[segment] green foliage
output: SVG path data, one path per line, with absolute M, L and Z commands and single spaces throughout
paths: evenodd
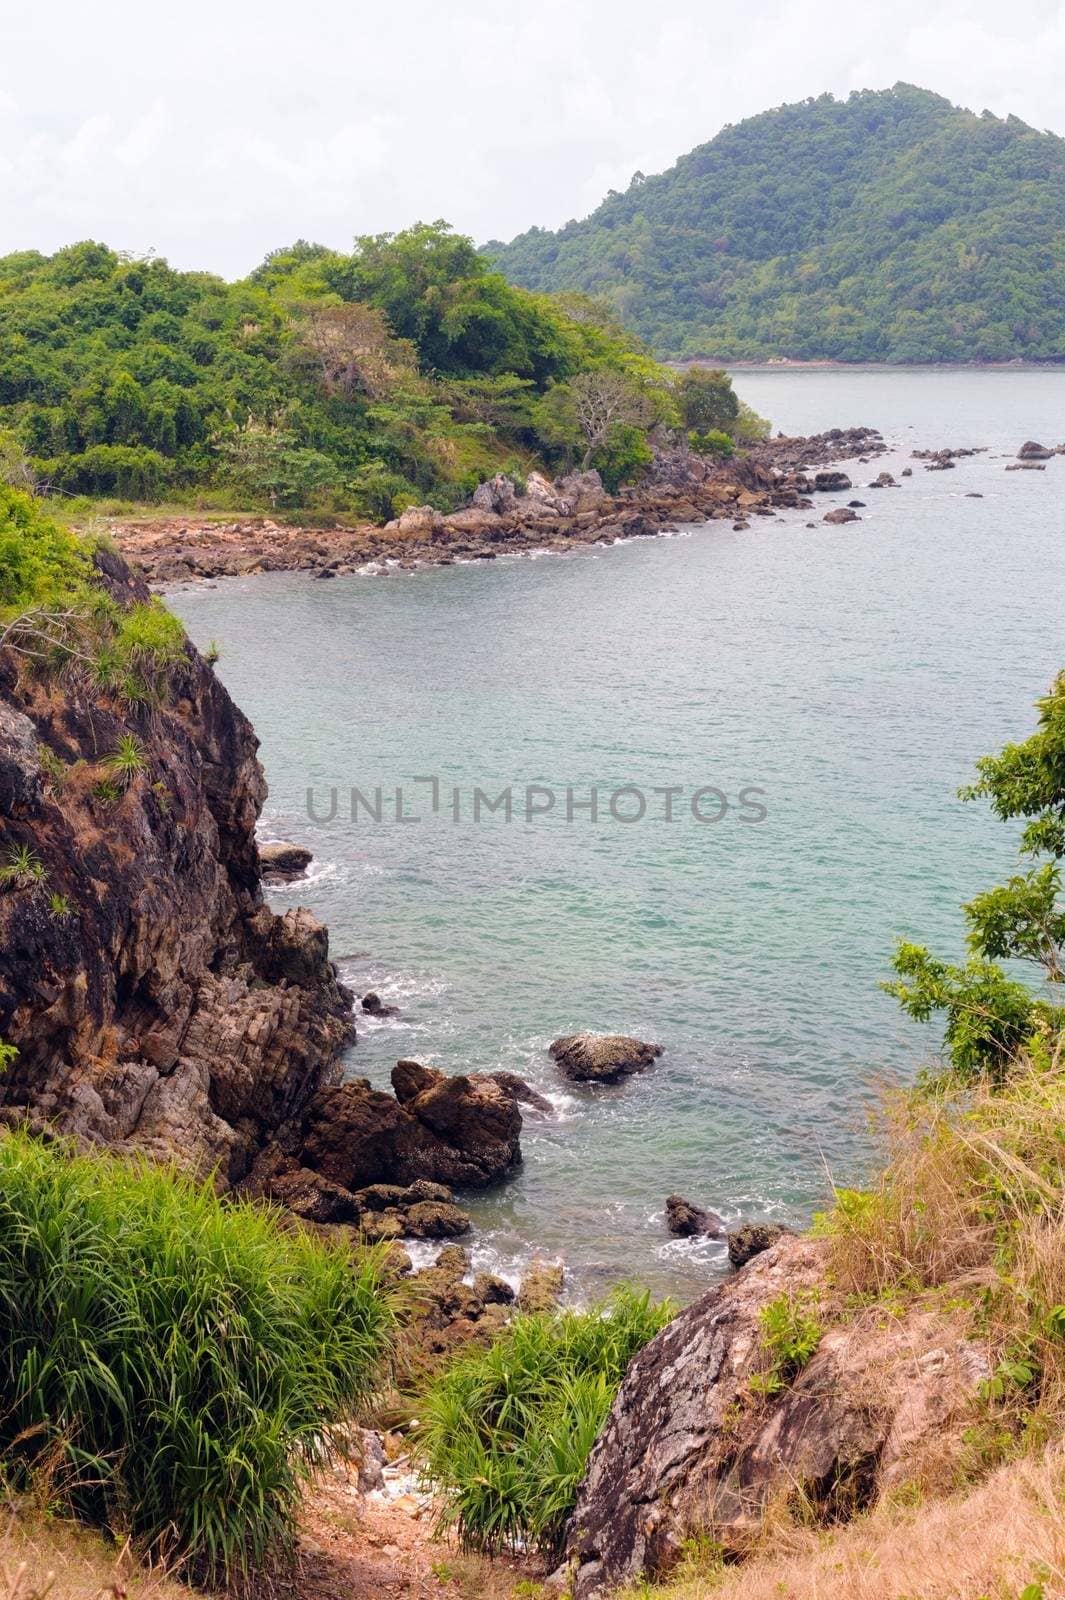
M 735 423 L 739 413 L 739 401 L 732 388 L 728 375 L 723 370 L 694 366 L 686 369 L 677 381 L 675 391 L 682 424 L 685 429 L 702 434 L 711 432 L 728 434 L 730 425 Z
M 767 1369 L 752 1376 L 750 1386 L 753 1392 L 769 1397 L 779 1393 L 807 1364 L 819 1345 L 823 1330 L 809 1301 L 789 1292 L 783 1292 L 763 1307 L 759 1315 L 761 1327 L 761 1348 L 769 1362 Z
M 19 1053 L 16 1047 L 0 1039 L 0 1075 L 5 1074 L 17 1058 Z
M 0 1139 L 0 1442 L 11 1477 L 31 1475 L 37 1462 L 50 1459 L 72 1511 L 133 1538 L 158 1556 L 186 1558 L 196 1574 L 229 1582 L 260 1566 L 292 1542 L 300 1482 L 328 1462 L 336 1449 L 328 1429 L 351 1416 L 371 1384 L 391 1327 L 373 1256 L 354 1266 L 348 1255 L 285 1227 L 266 1209 L 221 1201 L 212 1188 L 145 1162 L 129 1165 L 107 1156 L 78 1157 L 18 1133 Z
M 72 916 L 72 907 L 68 896 L 58 893 L 52 893 L 49 897 L 48 904 L 49 914 L 57 920 L 64 921 Z
M 103 765 L 111 775 L 116 785 L 123 789 L 129 788 L 135 779 L 147 771 L 149 764 L 142 745 L 135 735 L 127 733 L 121 736 L 116 750 L 104 759 Z
M 972 114 L 929 92 L 901 83 L 886 91 L 857 91 L 841 102 L 828 95 L 775 109 L 730 127 L 683 157 L 668 171 L 612 193 L 591 216 L 555 232 L 535 227 L 506 245 L 492 242 L 485 252 L 513 282 L 540 291 L 583 290 L 601 297 L 663 357 L 705 356 L 723 360 L 779 358 L 901 362 L 1060 356 L 1065 330 L 1065 141 L 1009 118 Z
M 0 865 L 0 888 L 19 890 L 39 886 L 46 881 L 46 870 L 38 855 L 27 845 L 11 845 L 8 850 L 5 859 Z
M 553 384 L 564 384 L 589 369 L 624 370 L 640 384 L 663 378 L 611 315 L 580 295 L 558 301 L 511 286 L 465 239 L 440 222 L 358 240 L 349 256 L 303 241 L 273 254 L 242 284 L 173 270 L 164 260 L 130 261 L 97 244 L 80 244 L 48 258 L 28 251 L 0 259 L 0 483 L 148 501 L 207 488 L 226 504 L 349 511 L 387 518 L 410 503 L 457 504 L 480 479 L 521 463 L 550 465 L 553 447 L 536 427 L 536 401 Z
M 1053 859 L 979 895 L 965 906 L 971 957 L 964 967 L 941 962 L 921 946 L 901 943 L 892 962 L 899 980 L 884 986 L 916 1021 L 928 1022 L 937 1011 L 945 1014 L 945 1043 L 954 1073 L 965 1083 L 984 1075 L 1001 1085 L 1019 1055 L 1044 1052 L 1060 1038 L 1065 1024 L 1065 1008 L 1053 1006 L 997 965 L 1002 959 L 1035 962 L 1044 980 L 1058 984 L 1065 976 L 1065 906 L 1061 906 L 1061 860 L 1065 855 L 1065 673 L 1038 704 L 1039 728 L 1029 739 L 979 761 L 980 782 L 961 791 L 963 799 L 988 797 L 1001 819 L 1027 818 L 1020 849 L 1027 854 L 1048 853 Z
M 88 563 L 75 538 L 57 526 L 28 494 L 0 483 L 0 623 L 31 608 L 62 606 L 81 593 L 88 574 Z
M 418 1445 L 426 1476 L 443 1496 L 442 1525 L 456 1529 L 465 1547 L 491 1552 L 525 1543 L 550 1554 L 557 1553 L 587 1460 L 631 1358 L 673 1315 L 670 1304 L 653 1305 L 648 1295 L 622 1289 L 602 1305 L 588 1311 L 518 1316 L 490 1348 L 462 1357 L 432 1385 L 424 1402 Z

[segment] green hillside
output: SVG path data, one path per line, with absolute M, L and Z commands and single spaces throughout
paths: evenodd
M 350 256 L 304 242 L 272 254 L 242 283 L 173 269 L 162 258 L 130 259 L 98 243 L 82 241 L 48 257 L 30 250 L 0 258 L 0 483 L 41 488 L 59 497 L 100 496 L 246 507 L 304 508 L 384 518 L 415 502 L 451 508 L 494 472 L 564 467 L 585 454 L 589 442 L 577 412 L 581 386 L 608 380 L 624 393 L 627 420 L 646 426 L 671 415 L 668 379 L 606 312 L 570 297 L 565 304 L 510 286 L 465 239 L 438 223 L 358 240 Z M 622 437 L 618 428 L 597 442 L 594 463 L 615 480 L 649 458 L 642 434 Z
M 828 95 L 767 112 L 726 129 L 657 177 L 635 175 L 626 193 L 612 192 L 591 217 L 555 232 L 534 228 L 504 246 L 494 241 L 484 249 L 513 283 L 535 290 L 580 290 L 607 299 L 618 316 L 664 357 L 841 359 L 846 361 L 1065 360 L 1065 140 L 1010 118 L 970 113 L 925 90 L 899 83 L 891 90 L 856 92 L 841 102 Z

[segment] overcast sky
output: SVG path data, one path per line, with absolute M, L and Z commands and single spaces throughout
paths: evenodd
M 136 253 L 154 248 L 176 264 L 241 276 L 269 250 L 302 236 L 347 249 L 354 235 L 444 217 L 480 241 L 587 214 L 610 187 L 624 188 L 636 168 L 652 174 L 728 123 L 789 100 L 908 80 L 979 111 L 986 107 L 1065 134 L 1065 0 L 892 0 L 767 0 L 732 6 L 700 0 L 392 0 L 186 0 L 165 6 L 141 0 L 0 0 L 0 252 L 32 247 L 47 251 L 87 236 Z

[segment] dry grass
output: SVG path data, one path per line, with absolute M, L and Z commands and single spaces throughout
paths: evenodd
M 986 1482 L 966 1494 L 907 1509 L 886 1505 L 830 1536 L 796 1528 L 788 1535 L 777 1532 L 778 1548 L 739 1565 L 683 1577 L 652 1594 L 665 1600 L 854 1600 L 1017 1600 L 1031 1584 L 1043 1600 L 1065 1600 L 1065 1448 L 1058 1446 L 1039 1460 L 1027 1459 L 1000 1468 Z M 629 1600 L 646 1591 L 628 1591 Z
M 1060 1052 L 1051 1060 L 1022 1062 L 1004 1088 L 901 1095 L 890 1104 L 886 1116 L 888 1161 L 873 1190 L 867 1193 L 839 1192 L 836 1207 L 821 1223 L 830 1240 L 830 1269 L 838 1289 L 872 1303 L 937 1292 L 941 1298 L 969 1303 L 997 1361 L 1034 1372 L 1032 1382 L 1014 1382 L 1029 1413 L 1034 1407 L 1054 1429 L 1065 1425 L 1065 1065 Z
M 33 1511 L 5 1509 L 0 1512 L 0 1600 L 190 1600 L 191 1591 L 174 1578 L 139 1564 L 126 1548 L 119 1550 L 100 1536 L 69 1521 L 46 1518 Z

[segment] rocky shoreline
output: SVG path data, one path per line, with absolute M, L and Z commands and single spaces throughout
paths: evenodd
M 151 583 L 161 585 L 272 571 L 310 571 L 324 578 L 351 572 L 494 559 L 501 554 L 556 550 L 661 533 L 684 523 L 720 520 L 747 527 L 752 517 L 771 517 L 779 510 L 813 509 L 815 495 L 850 488 L 846 475 L 825 471 L 841 461 L 871 462 L 888 448 L 876 429 L 855 428 L 796 438 L 779 437 L 752 447 L 746 455 L 726 461 L 675 448 L 659 450 L 642 483 L 609 495 L 596 472 L 572 473 L 553 483 L 533 472 L 519 494 L 510 479 L 500 477 L 480 486 L 468 507 L 445 515 L 428 506 L 412 507 L 388 525 L 324 528 L 289 526 L 260 516 L 227 522 L 174 518 L 116 522 L 111 531 L 123 555 L 140 566 Z

